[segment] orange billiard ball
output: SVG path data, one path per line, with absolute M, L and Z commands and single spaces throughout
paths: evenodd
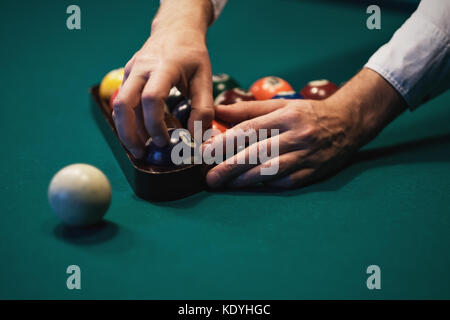
M 217 120 L 213 120 L 211 126 L 212 129 L 218 130 L 222 133 L 223 133 L 229 129 L 229 126 L 228 126 L 222 122 L 221 122 Z
M 219 94 L 216 98 L 214 102 L 215 105 L 226 105 L 233 104 L 238 102 L 247 101 L 251 101 L 255 100 L 255 99 L 252 93 L 242 90 L 244 89 L 236 88 L 232 88 L 234 89 L 227 90 Z
M 273 76 L 269 76 L 260 79 L 253 83 L 251 87 L 250 86 L 250 91 L 257 100 L 266 100 L 270 99 L 280 92 L 287 91 L 293 91 L 292 86 L 286 81 L 278 77 Z
M 112 95 L 110 99 L 110 100 L 109 104 L 112 112 L 113 109 L 113 104 L 116 97 L 119 91 L 119 89 L 116 89 Z

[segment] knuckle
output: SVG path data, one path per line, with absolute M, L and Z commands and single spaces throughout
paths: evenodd
M 245 120 L 247 121 L 241 122 L 237 127 L 236 125 L 236 129 L 239 129 L 245 132 L 248 131 L 256 130 L 256 126 L 254 122 L 255 121 L 249 120 Z
M 125 73 L 129 73 L 130 72 L 135 59 L 134 56 L 126 63 L 126 64 L 124 68 Z
M 304 114 L 300 108 L 295 105 L 291 104 L 287 104 L 289 105 L 286 105 L 285 110 L 286 110 L 285 115 L 286 116 L 288 120 L 293 121 L 291 120 L 296 120 L 301 119 L 304 115 Z
M 236 167 L 235 161 L 232 162 L 234 163 L 227 163 L 228 160 L 227 160 L 221 165 L 223 165 L 221 169 L 223 177 L 224 176 L 231 176 L 231 175 L 234 171 Z
M 297 143 L 301 142 L 306 143 L 312 143 L 317 140 L 317 128 L 313 125 L 306 125 L 301 128 L 294 131 L 293 137 L 289 140 L 293 143 Z

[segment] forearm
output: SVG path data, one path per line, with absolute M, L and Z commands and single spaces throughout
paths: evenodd
M 343 87 L 324 102 L 329 106 L 329 110 L 334 110 L 339 113 L 344 113 L 348 120 L 348 127 L 346 129 L 355 145 L 358 148 L 369 142 L 386 126 L 406 109 L 407 105 L 399 93 L 394 89 L 390 83 L 373 70 L 364 68 Z
M 161 2 L 159 10 L 152 23 L 152 33 L 162 31 L 160 30 L 172 29 L 198 32 L 204 36 L 205 36 L 209 25 L 213 18 L 213 9 L 210 0 L 165 0 Z

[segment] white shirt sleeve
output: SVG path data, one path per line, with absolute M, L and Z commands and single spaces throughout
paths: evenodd
M 450 88 L 450 0 L 422 0 L 418 8 L 412 15 L 395 33 L 389 42 L 381 47 L 369 60 L 365 66 L 375 71 L 385 78 L 403 97 L 411 109 L 416 108 L 430 99 Z
M 211 23 L 211 24 L 215 22 L 217 20 L 226 4 L 228 0 L 210 0 L 213 8 L 213 20 Z M 162 1 L 164 0 L 160 0 L 160 4 Z
M 213 23 L 219 17 L 221 13 L 227 2 L 227 0 L 210 0 L 212 4 L 214 12 L 214 18 Z

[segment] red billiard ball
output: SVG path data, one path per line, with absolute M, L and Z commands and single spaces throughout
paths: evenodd
M 223 133 L 229 129 L 229 126 L 224 123 L 217 120 L 213 120 L 211 126 L 211 128 L 219 131 L 222 133 Z
M 250 91 L 257 100 L 266 100 L 270 99 L 280 92 L 290 91 L 294 90 L 290 84 L 286 81 L 278 77 L 273 76 L 269 76 L 260 79 L 253 83 L 251 87 L 250 86 Z
M 254 96 L 249 92 L 243 90 L 239 88 L 232 88 L 234 89 L 227 90 L 219 94 L 214 101 L 215 105 L 226 105 L 244 101 L 251 101 L 255 100 Z
M 306 99 L 319 100 L 326 99 L 338 90 L 340 88 L 335 84 L 326 79 L 322 80 L 317 80 L 309 82 L 299 93 Z
M 113 110 L 113 106 L 114 100 L 116 97 L 119 91 L 119 89 L 116 89 L 112 95 L 109 102 L 109 105 L 111 109 L 111 111 Z

